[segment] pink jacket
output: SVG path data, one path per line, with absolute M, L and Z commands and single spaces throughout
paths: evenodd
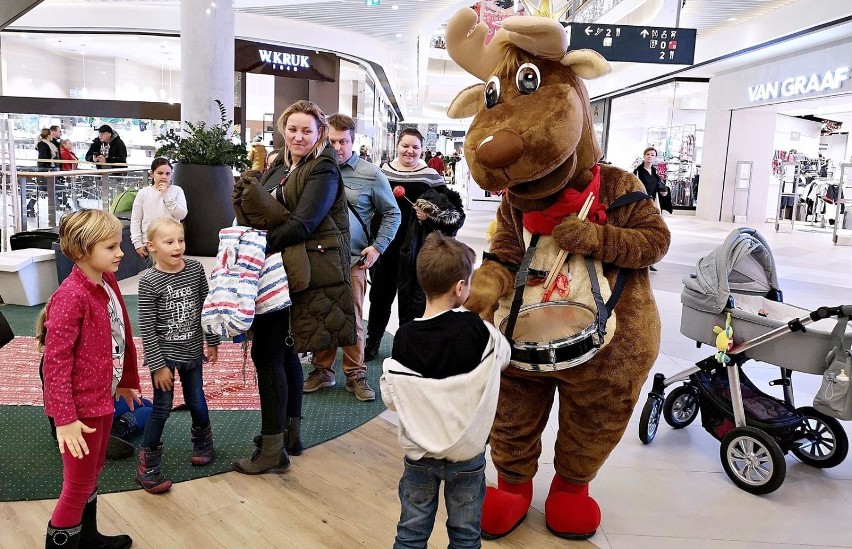
M 45 413 L 54 419 L 57 426 L 69 424 L 80 418 L 97 417 L 113 413 L 112 376 L 111 328 L 107 305 L 109 298 L 105 289 L 95 284 L 75 265 L 71 273 L 59 287 L 48 302 L 44 361 Z M 103 278 L 116 294 L 122 305 L 126 340 L 123 371 L 118 387 L 139 389 L 139 380 L 136 349 L 133 341 L 128 313 L 114 274 L 105 272 Z

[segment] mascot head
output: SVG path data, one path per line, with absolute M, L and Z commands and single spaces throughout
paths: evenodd
M 581 79 L 595 78 L 609 73 L 609 65 L 598 53 L 587 50 L 567 51 L 567 38 L 562 24 L 547 17 L 516 16 L 505 19 L 489 44 L 483 44 L 488 29 L 484 23 L 476 24 L 477 14 L 467 7 L 453 16 L 447 25 L 446 42 L 449 54 L 456 63 L 483 82 L 463 90 L 451 103 L 448 114 L 452 118 L 474 117 L 465 142 L 466 159 L 474 179 L 481 188 L 493 192 L 507 190 L 509 199 L 519 203 L 535 202 L 554 196 L 567 186 L 583 189 L 591 178 L 590 168 L 600 159 L 601 153 L 593 128 L 588 93 Z

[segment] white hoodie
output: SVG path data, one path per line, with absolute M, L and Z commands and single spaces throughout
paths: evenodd
M 410 460 L 418 460 L 425 457 L 459 462 L 472 459 L 483 452 L 495 416 L 499 391 L 500 373 L 510 362 L 510 345 L 504 337 L 492 324 L 485 322 L 491 337 L 484 351 L 480 364 L 472 371 L 442 379 L 426 378 L 391 358 L 384 359 L 380 386 L 383 400 L 388 409 L 398 412 L 399 422 L 398 440 Z

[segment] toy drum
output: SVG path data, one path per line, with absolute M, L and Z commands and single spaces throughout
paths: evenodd
M 526 306 L 521 308 L 512 334 L 505 334 L 508 316 L 500 322 L 499 329 L 511 342 L 511 365 L 520 369 L 530 371 L 556 371 L 581 365 L 591 359 L 598 351 L 603 343 L 598 333 L 597 316 L 593 310 L 579 303 L 563 301 L 564 302 L 548 302 Z

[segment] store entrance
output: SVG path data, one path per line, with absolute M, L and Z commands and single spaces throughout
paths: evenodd
M 852 145 L 848 133 L 852 125 L 852 93 L 841 96 L 803 101 L 778 108 L 773 148 L 772 177 L 766 203 L 766 219 L 776 220 L 776 226 L 788 225 L 795 230 L 832 233 L 837 223 L 839 229 L 852 229 L 852 215 L 846 215 L 847 206 L 843 202 L 845 198 L 852 198 Z

